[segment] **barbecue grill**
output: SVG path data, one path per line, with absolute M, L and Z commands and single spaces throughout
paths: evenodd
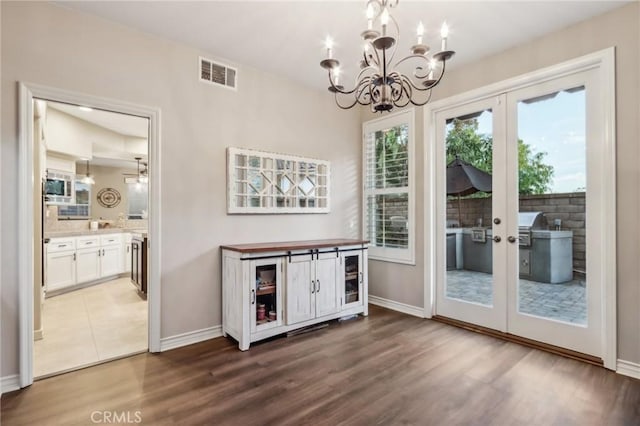
M 572 231 L 549 230 L 546 218 L 542 212 L 519 212 L 518 219 L 519 255 L 519 278 L 546 283 L 559 283 L 571 281 L 573 277 L 572 241 L 573 235 Z M 466 228 L 462 230 L 462 261 L 463 269 L 477 272 L 492 273 L 493 267 L 493 228 L 479 228 Z
M 570 281 L 573 276 L 572 239 L 573 235 L 572 231 L 552 231 L 548 229 L 547 221 L 542 212 L 519 212 L 518 220 L 519 226 L 519 278 L 548 283 L 560 283 Z
M 522 247 L 530 247 L 532 243 L 532 230 L 547 230 L 548 227 L 546 218 L 542 212 L 519 212 L 518 218 L 519 232 L 519 245 Z

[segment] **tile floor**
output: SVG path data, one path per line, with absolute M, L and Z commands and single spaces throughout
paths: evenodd
M 147 327 L 148 316 L 147 301 L 139 297 L 129 278 L 125 277 L 46 299 L 43 306 L 43 320 L 44 338 L 34 342 L 34 378 L 41 377 L 147 350 L 148 346 Z
M 586 293 L 586 280 L 574 280 L 567 283 L 557 284 L 544 283 L 520 279 L 519 284 L 520 295 L 519 308 L 520 312 L 552 319 L 583 325 L 587 323 Z M 485 273 L 465 270 L 448 270 L 447 275 L 447 297 L 485 305 L 490 305 L 492 301 L 492 293 L 493 275 Z

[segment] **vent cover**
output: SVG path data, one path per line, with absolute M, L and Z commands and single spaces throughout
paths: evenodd
M 237 80 L 236 82 L 237 71 L 236 69 L 227 65 L 204 58 L 200 57 L 199 75 L 200 81 L 222 86 L 236 90 Z

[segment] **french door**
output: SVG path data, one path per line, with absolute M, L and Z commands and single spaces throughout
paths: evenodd
M 436 159 L 436 314 L 562 347 L 602 358 L 602 247 L 598 242 L 603 240 L 602 218 L 604 193 L 601 176 L 615 171 L 604 169 L 600 93 L 595 82 L 597 70 L 586 70 L 440 111 L 435 113 Z

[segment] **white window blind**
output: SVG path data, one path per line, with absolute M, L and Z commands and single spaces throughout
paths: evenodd
M 370 241 L 370 258 L 405 263 L 414 263 L 413 194 L 413 109 L 365 123 L 363 131 L 364 139 L 364 237 Z

